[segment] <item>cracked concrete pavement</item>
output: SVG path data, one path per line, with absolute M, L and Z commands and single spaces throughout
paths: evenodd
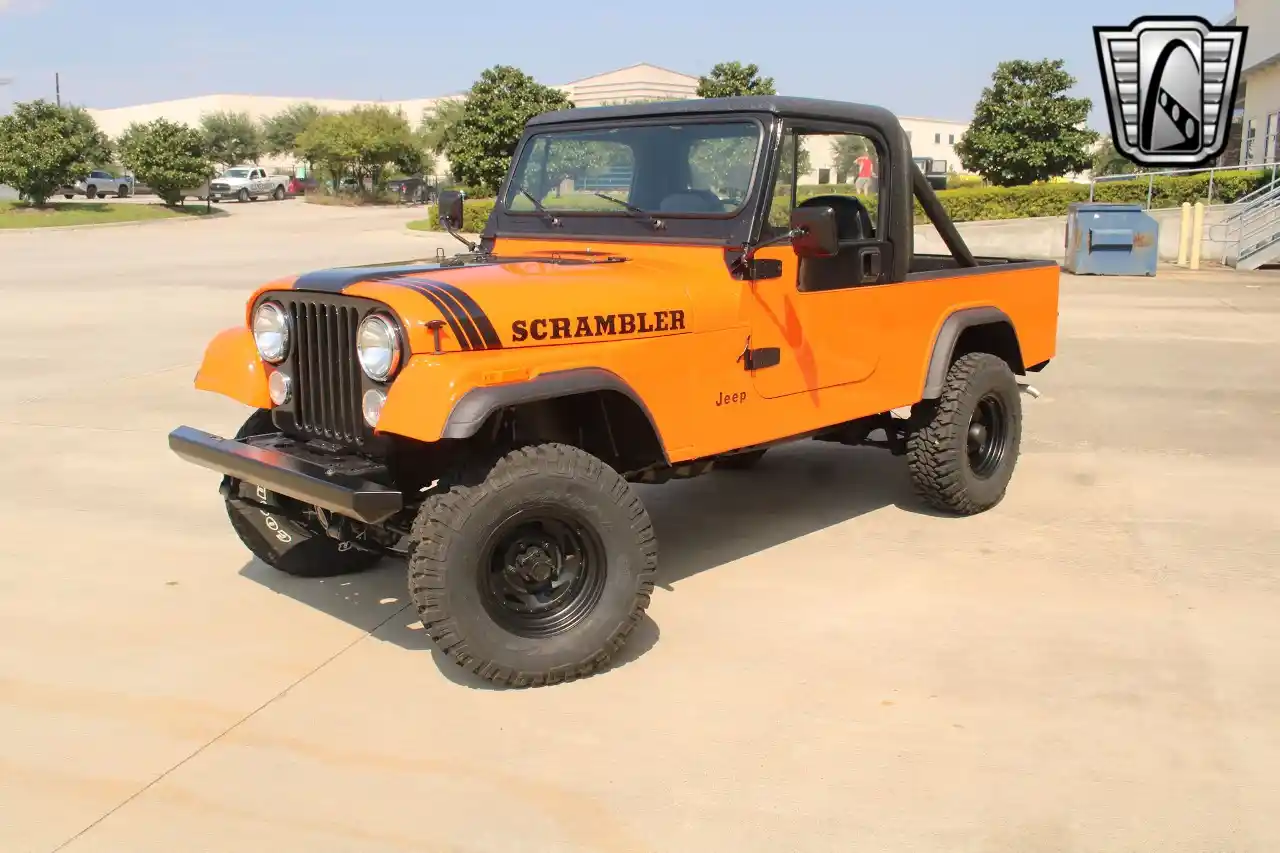
M 662 568 L 649 618 L 617 667 L 585 682 L 531 691 L 496 691 L 468 681 L 431 649 L 406 601 L 402 567 L 391 562 L 365 575 L 316 582 L 285 577 L 249 560 L 226 523 L 212 475 L 173 458 L 164 437 L 179 422 L 228 433 L 246 416 L 241 407 L 190 388 L 206 340 L 242 316 L 244 298 L 258 282 L 316 267 L 426 257 L 451 240 L 404 231 L 415 212 L 320 209 L 295 202 L 232 206 L 225 220 L 94 231 L 0 234 L 0 466 L 7 486 L 0 499 L 0 851 L 288 851 L 891 851 L 1271 853 L 1280 843 L 1280 607 L 1276 483 L 1280 478 L 1280 273 L 1164 272 L 1156 279 L 1063 279 L 1060 358 L 1035 380 L 1044 397 L 1027 401 L 1025 450 L 1006 503 L 982 517 L 944 520 L 920 512 L 899 461 L 881 453 L 807 444 L 771 454 L 757 470 L 643 489 L 660 537 Z

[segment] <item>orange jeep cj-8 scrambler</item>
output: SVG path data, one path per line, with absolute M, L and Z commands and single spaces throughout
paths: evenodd
M 170 434 L 170 447 L 186 460 L 224 474 L 221 490 L 233 528 L 257 558 L 286 573 L 317 577 L 364 569 L 387 553 L 407 556 L 409 591 L 427 633 L 462 666 L 503 685 L 541 685 L 589 675 L 621 647 L 649 604 L 658 564 L 656 531 L 632 485 L 753 466 L 772 445 L 803 439 L 882 447 L 904 457 L 923 501 L 954 514 L 980 513 L 1002 500 L 1020 450 L 1020 377 L 1045 367 L 1056 352 L 1059 270 L 1054 262 L 973 257 L 913 161 L 908 139 L 894 115 L 877 107 L 786 97 L 747 97 L 566 110 L 538 116 L 526 128 L 480 243 L 457 257 L 392 265 L 330 269 L 272 282 L 250 297 L 243 323 L 213 339 L 194 383 L 256 409 L 232 440 L 183 426 Z M 829 152 L 838 164 L 850 152 L 872 156 L 878 178 L 869 195 L 856 195 L 852 183 L 796 202 L 810 156 Z M 951 255 L 914 252 L 914 199 L 937 230 Z M 438 214 L 461 241 L 462 197 L 446 191 Z

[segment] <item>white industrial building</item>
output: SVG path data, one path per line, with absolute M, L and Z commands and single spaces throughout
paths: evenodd
M 326 110 L 343 111 L 359 105 L 378 104 L 401 110 L 412 123 L 418 122 L 426 110 L 443 100 L 461 98 L 461 93 L 439 97 L 391 101 L 367 101 L 248 95 L 211 95 L 118 108 L 89 110 L 104 132 L 115 138 L 132 123 L 164 118 L 196 127 L 204 114 L 220 111 L 246 113 L 256 121 L 301 103 L 309 103 Z M 642 63 L 557 86 L 579 107 L 649 99 L 682 99 L 696 97 L 697 77 Z M 951 171 L 962 172 L 954 147 L 967 127 L 964 122 L 902 116 L 901 121 L 910 138 L 915 155 L 933 158 Z M 835 172 L 829 150 L 810 151 L 812 171 L 803 181 L 812 183 L 834 181 Z M 289 167 L 292 162 L 266 162 L 268 166 Z M 438 172 L 448 167 L 441 163 Z
M 1248 27 L 1237 105 L 1243 107 L 1243 136 L 1240 148 L 1240 164 L 1272 162 L 1280 160 L 1280 0 L 1235 0 L 1235 13 L 1226 23 Z

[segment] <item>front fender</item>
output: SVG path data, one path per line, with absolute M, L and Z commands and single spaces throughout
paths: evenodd
M 272 406 L 268 390 L 266 368 L 259 355 L 250 330 L 242 326 L 221 331 L 208 345 L 194 383 L 196 389 L 220 394 L 255 408 L 266 409 Z

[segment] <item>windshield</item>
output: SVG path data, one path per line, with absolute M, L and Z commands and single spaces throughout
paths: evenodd
M 230 169 L 223 173 L 220 177 L 239 178 L 246 178 L 249 176 L 250 170 L 246 169 Z
M 636 125 L 595 130 L 551 131 L 533 136 L 523 148 L 505 199 L 507 212 L 537 212 L 531 196 L 546 210 L 558 213 L 585 213 L 626 217 L 639 211 L 675 216 L 731 217 L 743 206 L 751 183 L 763 133 L 760 125 L 753 121 Z

